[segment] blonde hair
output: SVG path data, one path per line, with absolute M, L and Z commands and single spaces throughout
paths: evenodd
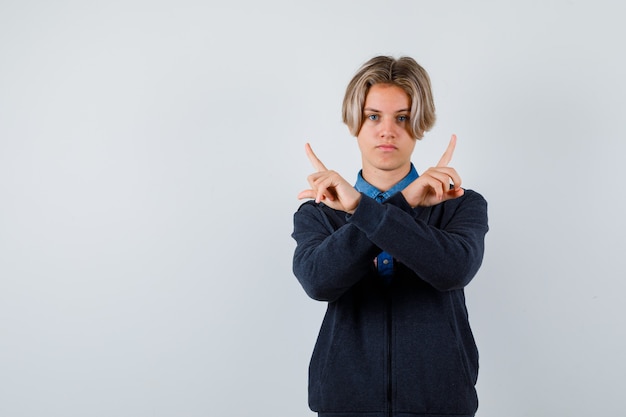
M 342 111 L 343 122 L 347 125 L 351 134 L 357 137 L 364 120 L 363 110 L 366 98 L 370 88 L 376 84 L 388 84 L 397 86 L 404 90 L 411 100 L 411 110 L 409 123 L 407 129 L 410 135 L 416 139 L 421 139 L 426 131 L 432 128 L 436 120 L 435 107 L 432 95 L 430 79 L 426 71 L 413 59 L 409 57 L 401 57 L 397 59 L 387 56 L 377 56 L 363 64 L 348 85 L 343 102 Z

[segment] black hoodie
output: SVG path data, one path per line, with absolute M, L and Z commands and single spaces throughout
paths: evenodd
M 313 299 L 329 302 L 309 367 L 309 406 L 322 417 L 346 417 L 473 416 L 479 406 L 475 389 L 478 371 L 478 352 L 469 324 L 463 289 L 477 273 L 483 259 L 484 237 L 488 230 L 486 200 L 476 192 L 467 189 L 463 196 L 432 207 L 411 208 L 400 192 L 381 204 L 363 194 L 358 207 L 352 216 L 309 200 L 295 213 L 293 237 L 297 243 L 293 260 L 293 271 L 306 292 Z M 393 256 L 395 268 L 390 284 L 379 276 L 373 260 L 382 250 Z

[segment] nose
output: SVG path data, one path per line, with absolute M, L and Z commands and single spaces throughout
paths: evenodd
M 396 131 L 397 127 L 393 118 L 384 118 L 379 125 L 379 133 L 381 138 L 394 138 L 396 135 Z

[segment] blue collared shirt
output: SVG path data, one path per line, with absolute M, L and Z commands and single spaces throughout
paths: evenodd
M 382 203 L 395 194 L 403 190 L 419 176 L 413 164 L 411 163 L 410 171 L 404 178 L 387 191 L 381 191 L 366 181 L 362 175 L 362 171 L 359 171 L 355 187 L 356 190 L 369 197 L 374 199 L 380 203 Z M 384 251 L 379 254 L 375 260 L 378 270 L 379 275 L 390 281 L 393 274 L 393 257 Z

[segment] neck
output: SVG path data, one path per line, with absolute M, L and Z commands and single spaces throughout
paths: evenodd
M 383 192 L 387 191 L 403 179 L 410 171 L 410 164 L 404 168 L 388 171 L 373 168 L 367 169 L 363 166 L 362 173 L 363 177 L 367 182 Z

